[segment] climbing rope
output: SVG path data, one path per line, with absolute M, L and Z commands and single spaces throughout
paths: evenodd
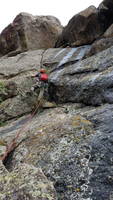
M 27 121 L 17 133 L 16 136 L 9 145 L 7 143 L 6 148 L 6 150 L 4 154 L 2 154 L 4 155 L 0 157 L 0 161 L 1 159 L 3 163 L 6 159 L 7 159 L 9 155 L 19 144 L 18 145 L 17 140 L 22 132 L 25 131 L 26 127 L 27 129 L 28 122 L 29 124 L 36 113 L 38 109 L 41 105 L 41 103 L 43 96 L 44 92 L 44 88 L 41 88 L 38 98 L 38 102 L 37 105 L 35 109 L 30 116 Z
M 42 53 L 40 64 L 40 68 L 44 67 L 43 66 L 43 60 L 44 54 L 46 50 L 45 49 Z

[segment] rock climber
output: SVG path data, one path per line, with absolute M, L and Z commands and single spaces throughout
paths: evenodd
M 45 69 L 41 68 L 39 73 L 37 73 L 35 77 L 38 77 L 40 81 L 47 82 L 48 80 L 48 76 Z
M 48 81 L 48 76 L 45 69 L 43 68 L 41 68 L 39 72 L 35 75 L 36 80 L 36 84 L 30 89 L 33 91 L 38 87 L 42 88 L 43 86 L 44 88 Z
M 44 99 L 48 99 L 48 74 L 47 74 L 45 69 L 43 68 L 41 68 L 39 72 L 34 76 L 35 78 L 36 83 L 32 86 L 31 91 L 35 94 L 33 95 L 37 94 L 37 93 L 39 90 L 38 97 L 34 106 L 36 106 L 34 107 L 42 105 Z

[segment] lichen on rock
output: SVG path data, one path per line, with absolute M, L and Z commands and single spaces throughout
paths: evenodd
M 48 180 L 45 176 L 40 168 L 36 168 L 32 166 L 25 164 L 20 164 L 22 165 L 18 168 L 17 168 L 12 172 L 7 172 L 7 171 L 4 173 L 3 174 L 4 170 L 0 173 L 0 198 L 1 200 L 16 199 L 20 200 L 21 199 L 25 199 L 34 200 L 38 199 L 43 200 L 54 200 L 56 199 L 56 195 L 54 187 L 52 183 L 53 182 L 48 181 Z

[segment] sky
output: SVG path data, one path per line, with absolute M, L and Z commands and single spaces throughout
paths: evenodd
M 95 5 L 97 7 L 103 1 L 101 0 L 1 0 L 0 9 L 0 32 L 9 24 L 13 21 L 16 16 L 21 12 L 25 12 L 29 13 L 33 15 L 52 15 L 58 18 L 64 27 L 73 16 L 91 5 Z

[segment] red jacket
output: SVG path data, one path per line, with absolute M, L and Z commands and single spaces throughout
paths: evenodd
M 40 80 L 42 81 L 46 81 L 44 82 L 48 81 L 48 75 L 45 73 L 41 73 L 40 76 Z

